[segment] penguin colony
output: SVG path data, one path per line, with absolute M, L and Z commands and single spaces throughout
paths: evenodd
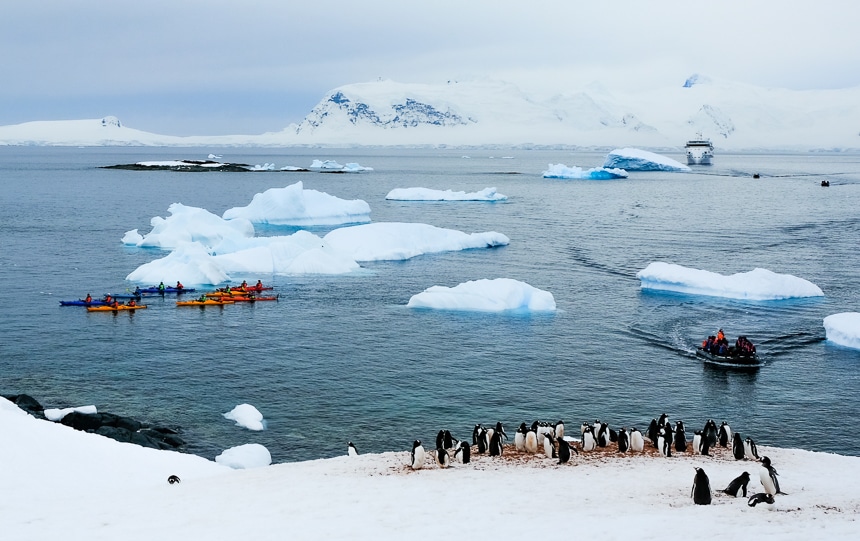
M 414 440 L 407 464 L 410 470 L 422 470 L 429 461 L 441 469 L 447 469 L 453 464 L 469 464 L 473 453 L 508 460 L 522 459 L 531 456 L 542 456 L 558 465 L 568 464 L 574 456 L 588 460 L 589 456 L 605 458 L 609 454 L 644 454 L 669 458 L 675 455 L 692 455 L 711 456 L 715 449 L 737 461 L 751 461 L 760 463 L 759 478 L 763 492 L 751 495 L 748 500 L 748 506 L 773 507 L 776 495 L 786 495 L 780 489 L 777 471 L 768 457 L 759 455 L 754 441 L 750 438 L 744 439 L 724 421 L 718 426 L 712 418 L 706 422 L 701 430 L 694 430 L 692 440 L 688 442 L 686 425 L 682 421 L 672 422 L 665 413 L 651 421 L 644 435 L 635 427 L 620 427 L 617 431 L 601 420 L 581 423 L 577 437 L 566 435 L 563 421 L 552 423 L 536 420 L 529 425 L 523 421 L 515 431 L 512 445 L 506 445 L 508 436 L 501 421 L 491 426 L 476 424 L 472 430 L 471 441 L 455 439 L 449 430 L 439 430 L 434 446 L 427 451 L 420 440 Z M 707 505 L 712 502 L 713 492 L 710 479 L 702 467 L 694 467 L 691 497 L 696 505 Z M 744 470 L 723 489 L 716 492 L 732 497 L 747 497 L 751 474 Z M 355 446 L 349 441 L 348 455 L 357 456 Z

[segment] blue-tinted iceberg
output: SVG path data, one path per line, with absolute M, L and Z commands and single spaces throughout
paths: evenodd
M 451 190 L 438 190 L 419 187 L 412 188 L 399 188 L 391 190 L 387 195 L 385 199 L 392 200 L 415 201 L 495 201 L 506 200 L 507 196 L 497 193 L 495 187 L 489 187 L 477 192 L 467 193 L 463 191 L 455 192 Z
M 775 300 L 795 298 L 825 296 L 820 288 L 807 280 L 786 274 L 778 274 L 766 269 L 757 268 L 751 271 L 727 276 L 708 271 L 684 267 L 679 265 L 660 262 L 653 262 L 637 274 L 643 289 L 670 291 L 681 293 L 751 300 Z
M 855 349 L 860 349 L 860 313 L 854 312 L 847 312 L 830 315 L 824 318 L 823 323 L 825 328 L 827 340 L 839 345 Z
M 237 240 L 253 237 L 255 232 L 253 225 L 249 220 L 241 219 L 227 221 L 204 209 L 186 206 L 179 203 L 169 205 L 168 211 L 171 215 L 166 218 L 156 217 L 151 219 L 152 230 L 145 235 L 140 235 L 137 229 L 126 232 L 122 239 L 122 244 L 167 249 L 172 249 L 189 242 L 199 242 L 208 246 L 213 246 L 227 239 Z
M 593 168 L 585 171 L 579 167 L 575 166 L 569 167 L 563 164 L 549 164 L 548 169 L 542 173 L 544 178 L 570 179 L 593 180 L 604 180 L 626 178 L 629 176 L 625 170 L 616 168 L 609 169 L 605 168 Z
M 493 312 L 513 311 L 524 312 L 548 312 L 557 310 L 552 293 L 535 288 L 527 283 L 511 279 L 501 278 L 492 280 L 486 279 L 465 282 L 451 288 L 442 286 L 433 286 L 411 297 L 407 305 L 413 308 L 426 308 L 446 310 Z
M 673 159 L 648 151 L 632 148 L 623 148 L 614 150 L 608 154 L 604 162 L 603 167 L 608 168 L 621 168 L 627 171 L 691 171 L 689 167 Z
M 286 225 L 334 225 L 348 223 L 362 223 L 370 221 L 370 207 L 364 200 L 344 200 L 323 192 L 303 188 L 303 182 L 298 182 L 283 188 L 272 188 L 255 195 L 250 203 L 244 207 L 234 207 L 225 211 L 222 217 L 226 220 L 243 219 L 255 223 Z
M 340 228 L 329 233 L 322 239 L 331 247 L 357 261 L 403 260 L 429 253 L 502 246 L 510 243 L 509 237 L 499 233 L 489 232 L 468 234 L 457 230 L 445 229 L 422 223 L 393 223 L 376 223 Z

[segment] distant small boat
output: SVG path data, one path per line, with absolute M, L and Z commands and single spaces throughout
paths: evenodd
M 698 133 L 696 139 L 688 140 L 685 146 L 688 165 L 711 165 L 711 161 L 713 157 L 713 146 L 710 140 L 703 138 L 701 133 Z

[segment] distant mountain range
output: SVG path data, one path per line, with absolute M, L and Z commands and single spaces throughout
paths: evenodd
M 718 149 L 751 150 L 860 150 L 860 88 L 802 91 L 758 87 L 693 75 L 681 84 L 657 90 L 632 94 L 613 92 L 596 83 L 576 92 L 537 100 L 510 83 L 488 80 L 439 84 L 407 84 L 387 80 L 346 85 L 330 91 L 299 124 L 292 124 L 281 131 L 255 135 L 194 136 L 180 137 L 143 132 L 125 126 L 115 117 L 91 120 L 31 122 L 0 127 L 0 145 L 114 146 L 119 145 L 163 146 L 341 146 L 578 147 L 587 148 L 632 147 L 655 149 L 679 148 L 698 133 L 711 139 Z

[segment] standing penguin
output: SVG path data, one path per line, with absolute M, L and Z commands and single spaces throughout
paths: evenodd
M 717 446 L 718 440 L 718 431 L 716 423 L 713 419 L 709 419 L 706 423 L 703 429 L 703 437 L 706 438 L 709 448 L 713 448 Z
M 435 452 L 434 458 L 438 467 L 443 469 L 448 467 L 450 463 L 450 458 L 447 451 L 442 447 L 438 447 Z
M 668 414 L 664 413 L 660 416 L 660 417 L 657 423 L 657 425 L 658 429 L 663 427 L 667 425 L 669 422 L 669 418 Z
M 580 427 L 580 431 L 581 435 L 586 431 L 587 427 L 592 426 L 587 422 L 583 422 Z
M 686 452 L 687 444 L 685 430 L 685 426 L 682 420 L 677 421 L 675 426 L 674 445 L 676 452 Z
M 640 431 L 636 427 L 632 427 L 630 434 L 630 447 L 631 451 L 638 452 L 642 452 L 644 449 L 644 439 Z
M 562 439 L 564 436 L 564 423 L 561 419 L 554 425 L 555 437 L 557 439 Z
M 656 418 L 654 418 L 649 425 L 647 432 L 648 438 L 653 446 L 653 447 L 657 448 L 657 437 L 659 436 L 658 427 L 658 423 Z
M 490 443 L 493 438 L 495 431 L 493 428 L 487 428 L 484 432 L 485 447 L 489 450 L 490 446 Z
M 712 496 L 709 479 L 704 470 L 700 468 L 696 467 L 696 472 L 691 493 L 694 503 L 698 505 L 706 505 L 710 504 L 712 500 Z
M 719 428 L 719 445 L 724 448 L 727 447 L 729 442 L 732 441 L 732 432 L 730 427 L 726 421 L 723 421 Z
M 609 428 L 607 423 L 601 423 L 600 427 L 597 433 L 597 445 L 602 448 L 607 446 L 610 441 L 610 437 Z
M 757 447 L 754 441 L 750 438 L 746 438 L 744 441 L 744 451 L 745 457 L 749 460 L 759 461 L 759 456 L 757 451 Z
M 517 451 L 521 452 L 525 451 L 525 437 L 528 430 L 524 421 L 517 430 L 515 434 L 514 444 Z
M 665 457 L 671 457 L 672 443 L 672 435 L 669 430 L 669 425 L 664 425 L 660 430 L 660 434 L 658 437 L 658 448 L 661 454 Z
M 413 447 L 411 453 L 411 461 L 410 465 L 413 470 L 418 470 L 423 468 L 425 461 L 425 451 L 422 445 L 420 440 L 414 440 Z
M 498 431 L 493 430 L 491 438 L 489 442 L 489 456 L 501 456 L 503 452 L 502 439 L 502 433 Z
M 443 447 L 445 450 L 454 448 L 454 439 L 451 434 L 449 430 L 444 430 L 443 437 Z
M 536 454 L 538 451 L 537 434 L 535 430 L 529 429 L 525 437 L 525 450 L 529 453 Z
M 592 427 L 588 427 L 582 436 L 582 442 L 581 446 L 584 451 L 593 451 L 597 447 L 597 443 L 596 439 L 594 435 L 594 431 Z
M 630 444 L 629 437 L 627 433 L 626 428 L 623 427 L 619 430 L 617 443 L 618 447 L 618 452 L 625 453 L 629 450 Z
M 439 448 L 443 447 L 444 439 L 444 430 L 439 430 L 436 437 L 436 448 Z
M 742 474 L 733 480 L 731 482 L 722 492 L 736 498 L 740 489 L 743 491 L 743 497 L 747 497 L 747 487 L 750 480 L 750 474 L 747 472 L 743 472 Z
M 455 451 L 454 458 L 464 465 L 470 462 L 470 453 L 471 449 L 467 442 L 463 441 L 460 441 Z
M 558 464 L 563 464 L 569 461 L 571 457 L 571 446 L 566 440 L 562 438 L 557 438 L 558 446 Z M 574 448 L 572 450 L 578 454 L 578 451 Z
M 500 436 L 503 442 L 507 440 L 507 435 L 504 429 L 503 424 L 499 421 L 498 423 L 497 421 L 495 428 L 495 432 L 501 433 L 500 434 Z
M 711 443 L 711 439 L 707 435 L 703 433 L 701 437 L 701 444 L 700 454 L 705 456 L 709 456 L 709 451 L 712 446 Z
M 543 447 L 545 456 L 548 458 L 557 458 L 555 447 L 555 440 L 552 435 L 548 433 L 545 437 Z
M 702 431 L 696 430 L 694 432 L 694 436 L 692 442 L 692 450 L 694 454 L 701 454 L 703 437 L 702 436 Z
M 348 442 L 348 456 L 357 456 L 358 452 L 352 441 Z
M 732 452 L 735 460 L 745 460 L 745 453 L 744 444 L 742 439 L 739 433 L 735 432 L 732 439 Z
M 760 477 L 760 481 L 764 489 L 765 493 L 772 495 L 781 494 L 786 494 L 780 491 L 777 470 L 772 466 L 770 458 L 764 455 L 761 459 Z
M 473 437 L 475 438 L 478 449 L 478 453 L 481 454 L 486 453 L 487 449 L 486 430 L 480 425 L 476 425 L 475 433 L 473 431 Z

